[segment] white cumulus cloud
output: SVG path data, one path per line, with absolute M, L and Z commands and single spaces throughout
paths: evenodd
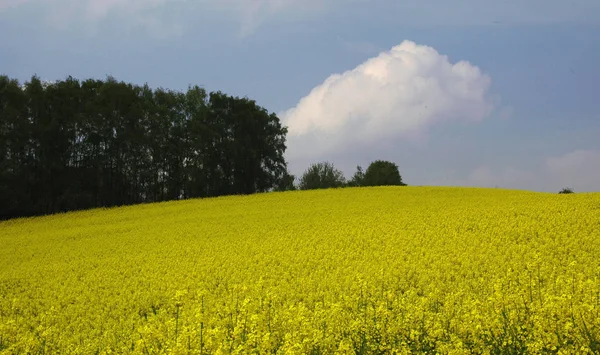
M 410 139 L 423 136 L 432 125 L 456 122 L 479 122 L 491 113 L 494 105 L 487 93 L 492 80 L 477 67 L 465 61 L 451 63 L 448 57 L 437 52 L 434 48 L 405 40 L 399 45 L 370 59 L 353 69 L 340 74 L 333 74 L 298 102 L 296 106 L 279 114 L 289 129 L 289 154 L 291 159 L 309 156 L 313 159 L 323 158 L 354 145 L 369 146 L 386 144 L 397 139 Z

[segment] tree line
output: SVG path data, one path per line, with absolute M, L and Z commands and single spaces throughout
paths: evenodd
M 342 171 L 338 169 L 330 162 L 326 161 L 313 164 L 303 173 L 298 184 L 298 188 L 302 190 L 348 187 L 373 186 L 407 186 L 403 181 L 397 165 L 393 162 L 381 160 L 372 161 L 364 173 L 361 165 L 358 166 L 356 171 L 350 180 L 346 180 Z M 291 188 L 296 188 L 295 185 Z
M 42 82 L 36 75 L 23 84 L 6 76 L 0 76 L 0 219 L 53 213 L 64 211 L 190 198 L 252 193 L 286 189 L 291 182 L 284 156 L 287 129 L 281 125 L 279 118 L 249 99 L 229 96 L 221 92 L 208 92 L 197 86 L 189 87 L 186 93 L 119 82 L 110 76 L 105 80 L 88 79 L 81 82 L 71 77 L 52 83 Z
M 295 184 L 296 178 L 288 172 L 285 157 L 287 128 L 282 125 L 278 117 L 247 98 L 234 97 L 218 91 L 209 93 L 198 86 L 191 86 L 183 92 L 130 84 L 108 77 L 104 80 L 89 79 L 82 81 L 70 77 L 53 83 L 43 82 L 35 75 L 26 83 L 0 75 L 0 219 L 47 214 L 66 211 L 181 199 L 286 190 L 389 185 L 405 186 L 396 163 L 376 159 L 364 172 L 360 166 L 349 180 L 329 162 L 312 163 Z M 564 194 L 573 193 L 573 189 L 565 188 L 558 193 Z
M 76 210 L 191 198 L 301 189 L 313 189 L 357 186 L 404 185 L 395 163 L 379 160 L 372 163 L 364 173 L 361 166 L 349 181 L 329 162 L 313 163 L 295 184 L 296 178 L 288 172 L 285 157 L 287 128 L 282 125 L 278 117 L 249 99 L 230 96 L 219 91 L 208 93 L 202 88 L 193 85 L 183 92 L 130 84 L 108 77 L 104 80 L 89 79 L 80 81 L 71 77 L 53 83 L 43 82 L 35 75 L 26 83 L 0 75 L 0 219 L 48 214 Z

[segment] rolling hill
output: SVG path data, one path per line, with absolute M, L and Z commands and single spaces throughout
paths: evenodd
M 19 219 L 0 223 L 0 354 L 27 353 L 134 353 L 217 354 L 222 353 L 349 354 L 438 352 L 442 353 L 567 352 L 591 353 L 600 350 L 600 192 L 563 195 L 510 190 L 442 187 L 375 187 L 272 193 L 159 203 Z

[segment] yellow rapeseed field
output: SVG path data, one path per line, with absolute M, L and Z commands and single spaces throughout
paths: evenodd
M 600 353 L 600 193 L 581 193 L 566 195 L 495 189 L 425 187 L 381 187 L 274 193 L 154 204 L 72 213 L 0 223 L 0 353 L 91 354 L 268 354 L 371 354 L 440 353 L 444 354 L 551 353 Z

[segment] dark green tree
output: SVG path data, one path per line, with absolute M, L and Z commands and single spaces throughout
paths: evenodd
M 186 197 L 202 197 L 209 196 L 208 181 L 208 170 L 205 168 L 208 161 L 208 153 L 212 146 L 211 142 L 213 135 L 209 129 L 208 120 L 209 109 L 207 101 L 208 97 L 204 89 L 197 86 L 187 88 L 184 111 L 186 118 L 186 130 L 188 134 L 188 153 L 185 160 L 186 178 Z
M 380 160 L 376 160 L 370 164 L 366 171 L 364 175 L 363 182 L 363 186 L 382 186 L 393 185 L 406 186 L 403 182 L 397 166 L 395 163 L 387 161 Z
M 33 158 L 32 126 L 29 119 L 28 104 L 28 99 L 25 92 L 18 82 L 5 76 L 0 76 L 0 217 L 15 217 L 31 214 L 33 210 L 31 204 L 32 200 L 33 174 L 34 163 Z
M 289 173 L 289 171 L 286 171 L 283 176 L 277 184 L 274 190 L 277 191 L 292 191 L 297 190 L 297 189 L 294 183 L 295 181 L 295 176 Z
M 357 166 L 357 170 L 356 171 L 350 180 L 348 181 L 347 186 L 350 187 L 354 187 L 363 186 L 364 175 L 365 176 L 361 166 Z
M 23 85 L 5 76 L 0 76 L 0 219 L 96 207 L 103 207 L 186 198 L 252 193 L 292 188 L 294 177 L 289 175 L 284 157 L 287 128 L 282 126 L 279 118 L 249 99 L 230 96 L 220 92 L 207 93 L 204 89 L 194 86 L 183 92 L 130 84 L 108 77 L 104 80 L 89 79 L 81 82 L 70 77 L 53 83 L 42 82 L 36 75 Z
M 299 188 L 302 190 L 317 189 L 335 188 L 344 186 L 345 180 L 343 172 L 335 168 L 333 164 L 329 162 L 318 162 L 320 163 L 313 164 L 304 172 L 300 180 Z

